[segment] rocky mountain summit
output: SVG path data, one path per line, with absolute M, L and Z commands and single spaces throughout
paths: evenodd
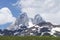
M 3 30 L 0 30 L 0 35 L 2 36 L 6 35 L 13 36 L 11 35 L 16 36 L 31 36 L 29 35 L 36 36 L 44 36 L 51 35 L 56 36 L 60 35 L 59 32 L 60 34 L 60 29 L 59 31 L 60 26 L 58 25 L 53 25 L 52 23 L 48 22 L 47 22 L 38 14 L 36 14 L 34 18 L 29 18 L 27 14 L 25 13 L 24 13 L 20 14 L 20 16 L 16 19 L 15 23 L 10 25 L 7 29 Z M 57 31 L 57 29 L 58 29 L 58 30 Z

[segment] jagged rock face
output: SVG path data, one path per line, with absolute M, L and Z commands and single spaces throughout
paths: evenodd
M 23 26 L 27 26 L 28 24 L 29 19 L 26 13 L 22 13 L 16 21 L 15 25 L 18 25 L 18 27 L 21 23 Z
M 26 13 L 22 13 L 16 21 L 15 24 L 16 27 L 17 25 L 19 29 L 19 26 L 22 26 L 20 25 L 25 26 L 32 26 L 30 25 L 29 24 L 30 20 L 31 21 L 33 26 L 33 24 L 38 24 L 42 22 L 43 22 L 43 20 L 41 16 L 39 14 L 35 15 L 34 20 L 33 18 L 29 18 Z
M 56 36 L 60 36 L 60 32 L 56 31 L 55 31 L 54 35 Z
M 44 21 L 40 15 L 40 14 L 35 15 L 34 20 L 33 18 L 29 18 L 26 13 L 21 13 L 23 14 L 19 14 L 21 15 L 16 19 L 15 24 L 11 25 L 9 25 L 11 26 L 6 29 L 8 29 L 17 30 L 15 29 L 20 29 L 20 26 L 27 26 L 28 27 L 39 24 L 39 23 L 44 22 Z M 30 23 L 30 24 L 29 25 L 29 23 Z
M 46 28 L 44 26 L 47 26 L 43 24 L 47 24 L 48 25 L 48 23 L 45 23 L 45 22 L 39 14 L 35 15 L 34 19 L 33 18 L 29 18 L 26 13 L 23 13 L 18 17 L 18 19 L 17 18 L 15 24 L 11 26 L 11 25 L 9 29 L 11 29 L 11 30 L 19 30 L 19 29 L 23 31 L 19 33 L 19 32 L 15 32 L 14 35 L 17 33 L 17 35 L 19 34 L 19 35 L 30 35 L 31 32 L 33 35 L 41 35 L 41 33 L 43 33 L 43 32 L 50 32 L 50 30 L 49 29 L 51 28 L 49 26 L 47 27 Z M 42 28 L 40 28 L 41 26 L 39 26 L 41 24 L 42 25 Z M 35 26 L 38 25 L 38 27 Z M 35 27 L 33 27 L 34 25 Z M 41 23 L 39 24 L 39 23 Z M 38 24 L 39 24 L 39 25 Z M 36 28 L 37 28 L 37 29 Z M 36 30 L 35 29 L 36 29 Z M 39 30 L 39 31 L 38 31 Z
M 43 36 L 50 36 L 52 34 L 48 33 L 43 33 L 42 37 Z
M 41 14 L 37 14 L 36 16 L 35 14 L 34 20 L 34 24 L 38 24 L 42 22 L 44 22 L 44 21 L 40 15 Z
M 20 29 L 20 26 L 28 26 L 29 19 L 26 13 L 24 13 L 20 14 L 20 15 L 16 20 L 14 24 L 10 25 L 7 29 L 12 30 Z
M 50 32 L 49 28 L 45 27 L 41 28 L 40 32 Z

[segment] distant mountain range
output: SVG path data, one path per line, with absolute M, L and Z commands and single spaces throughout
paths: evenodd
M 39 14 L 36 14 L 34 18 L 29 18 L 27 14 L 25 13 L 24 13 L 20 14 L 20 16 L 16 19 L 15 23 L 10 25 L 7 29 L 3 30 L 0 30 L 0 35 L 3 36 L 5 35 L 6 37 L 6 35 L 13 36 L 11 35 L 16 36 L 31 36 L 29 35 L 36 36 L 45 36 L 49 35 L 58 36 L 60 35 L 60 31 L 59 30 L 55 30 L 56 28 L 56 27 L 60 27 L 60 25 L 54 25 L 49 22 L 47 22 L 44 20 L 43 19 Z M 54 28 L 55 28 L 55 29 L 54 29 Z

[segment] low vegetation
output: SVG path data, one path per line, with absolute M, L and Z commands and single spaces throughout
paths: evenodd
M 0 36 L 0 40 L 60 40 L 60 37 L 56 37 L 50 36 Z

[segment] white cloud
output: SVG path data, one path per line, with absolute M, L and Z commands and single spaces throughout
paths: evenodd
M 60 24 L 60 13 L 56 14 L 58 13 L 54 14 L 41 14 L 42 18 L 47 21 L 52 23 L 53 24 L 57 25 Z
M 14 22 L 15 20 L 15 16 L 14 18 L 10 10 L 6 7 L 3 8 L 1 8 L 0 11 L 0 25 L 3 24 L 10 22 Z
M 22 9 L 22 12 L 26 12 L 27 13 L 29 17 L 33 17 L 37 14 L 40 14 L 45 20 L 53 23 L 54 24 L 60 24 L 60 18 L 59 20 L 60 16 L 60 0 L 20 0 L 20 2 L 18 1 L 17 3 L 20 8 L 21 5 Z M 19 3 L 18 4 L 18 2 L 19 2 Z

